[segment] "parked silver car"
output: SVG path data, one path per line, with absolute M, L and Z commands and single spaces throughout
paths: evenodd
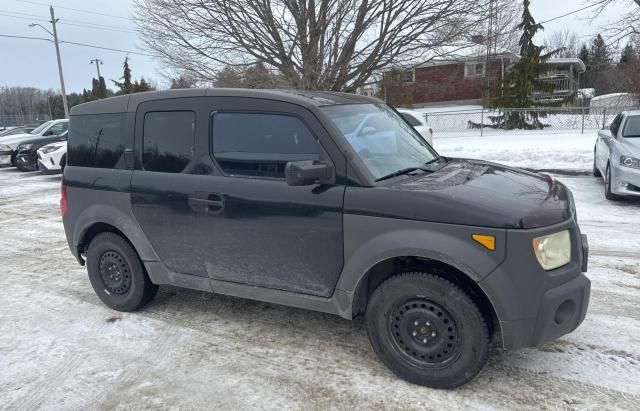
M 627 111 L 616 115 L 609 128 L 599 131 L 594 151 L 594 157 L 593 174 L 597 177 L 603 176 L 605 183 L 605 197 L 610 200 L 617 200 L 624 196 L 640 196 L 640 111 Z

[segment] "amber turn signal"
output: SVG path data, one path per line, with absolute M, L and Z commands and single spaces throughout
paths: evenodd
M 482 245 L 486 248 L 490 250 L 495 250 L 496 243 L 495 238 L 494 236 L 488 235 L 475 234 L 471 236 L 474 240 Z

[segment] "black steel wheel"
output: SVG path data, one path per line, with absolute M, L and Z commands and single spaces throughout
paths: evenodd
M 120 295 L 124 294 L 130 289 L 131 281 L 130 269 L 124 257 L 114 250 L 108 250 L 101 256 L 99 266 L 100 276 L 106 289 L 111 293 Z
M 135 311 L 151 301 L 158 291 L 158 286 L 153 284 L 145 271 L 141 261 L 133 247 L 122 237 L 116 233 L 106 232 L 97 235 L 91 242 L 88 248 L 86 262 L 89 278 L 96 294 L 109 307 L 119 311 Z
M 420 365 L 438 367 L 455 357 L 458 353 L 458 331 L 455 319 L 444 307 L 432 301 L 422 298 L 412 298 L 398 305 L 390 317 L 390 331 L 393 339 L 398 348 L 411 360 Z
M 383 363 L 397 375 L 410 382 L 435 388 L 454 388 L 470 381 L 480 373 L 486 363 L 490 348 L 490 335 L 486 320 L 470 296 L 457 286 L 441 277 L 421 272 L 410 272 L 394 276 L 380 284 L 369 298 L 366 314 L 367 334 L 374 350 Z

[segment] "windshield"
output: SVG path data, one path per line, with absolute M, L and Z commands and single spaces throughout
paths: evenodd
M 627 119 L 623 133 L 623 137 L 627 138 L 640 137 L 640 116 L 632 116 Z
M 42 131 L 43 130 L 50 125 L 53 121 L 49 121 L 42 124 L 30 132 L 30 134 L 35 135 L 39 135 Z
M 437 159 L 437 155 L 424 139 L 394 111 L 384 104 L 353 104 L 321 107 L 321 109 L 342 133 L 376 180 L 402 170 L 423 167 L 426 163 L 430 163 Z

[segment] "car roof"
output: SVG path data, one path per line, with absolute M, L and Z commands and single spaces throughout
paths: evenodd
M 626 116 L 640 116 L 640 110 L 631 110 L 627 111 L 623 111 L 622 114 Z
M 324 106 L 346 104 L 369 103 L 381 103 L 379 99 L 348 93 L 324 91 L 285 90 L 216 88 L 217 89 L 179 89 L 138 93 L 113 97 L 94 101 L 74 106 L 71 110 L 71 115 L 103 114 L 112 113 L 135 112 L 139 104 L 147 101 L 176 98 L 209 96 L 220 97 L 259 98 L 293 103 L 307 107 L 312 106 Z

